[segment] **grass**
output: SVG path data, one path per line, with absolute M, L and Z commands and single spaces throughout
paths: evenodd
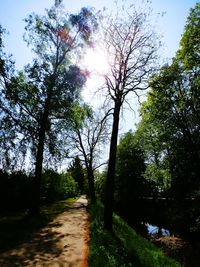
M 99 202 L 98 204 L 89 206 L 90 220 L 90 240 L 89 257 L 88 259 L 90 267 L 133 267 L 164 267 L 162 266 L 171 267 L 177 267 L 181 266 L 178 262 L 168 257 L 158 248 L 149 241 L 139 235 L 123 220 L 118 216 L 114 214 L 113 221 L 113 232 L 112 234 L 108 232 L 103 229 L 103 207 Z
M 65 200 L 56 202 L 50 205 L 42 206 L 40 214 L 36 217 L 28 218 L 25 213 L 21 212 L 12 212 L 0 214 L 0 251 L 4 251 L 12 248 L 24 241 L 30 240 L 34 232 L 38 231 L 38 230 L 46 225 L 56 217 L 56 216 L 69 208 L 71 203 L 75 202 L 78 198 L 72 198 Z

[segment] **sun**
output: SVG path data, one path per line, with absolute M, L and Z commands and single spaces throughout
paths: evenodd
M 110 67 L 109 68 L 108 58 L 106 55 L 106 54 L 103 49 L 97 48 L 89 48 L 91 49 L 87 49 L 86 53 L 83 59 L 83 64 L 91 74 L 92 75 L 103 76 L 107 74 L 108 74 Z
M 82 58 L 81 63 L 81 67 L 89 72 L 89 76 L 87 80 L 86 85 L 83 92 L 82 93 L 83 97 L 86 102 L 91 104 L 91 102 L 93 106 L 98 106 L 101 101 L 101 97 L 94 97 L 95 93 L 95 88 L 97 89 L 101 87 L 105 82 L 105 76 L 109 75 L 110 71 L 110 67 L 108 59 L 108 55 L 107 57 L 106 54 L 105 50 L 100 48 L 101 47 L 97 47 L 93 48 L 88 48 L 85 53 L 85 54 Z

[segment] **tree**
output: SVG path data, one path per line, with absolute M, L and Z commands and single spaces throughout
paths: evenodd
M 138 143 L 137 136 L 131 132 L 127 132 L 120 140 L 117 151 L 116 172 L 116 181 L 115 198 L 116 204 L 118 209 L 125 214 L 130 205 L 134 206 L 135 199 L 147 194 L 147 182 L 144 178 L 144 174 L 146 168 L 144 160 L 144 154 L 139 144 Z
M 188 17 L 186 23 L 183 36 L 182 37 L 180 43 L 180 48 L 177 53 L 177 56 L 184 66 L 185 69 L 189 70 L 193 69 L 193 71 L 198 71 L 200 56 L 199 40 L 200 32 L 200 22 L 199 18 L 200 14 L 200 3 L 196 3 L 195 7 L 191 9 Z
M 13 152 L 15 145 L 13 141 L 16 137 L 16 133 L 11 120 L 5 116 L 5 115 L 2 111 L 2 107 L 8 103 L 4 102 L 3 101 L 3 89 L 7 81 L 13 73 L 14 64 L 11 57 L 6 55 L 3 50 L 4 48 L 3 38 L 6 31 L 2 27 L 0 24 L 0 111 L 1 109 L 0 118 L 0 140 L 1 144 L 0 151 L 0 164 L 1 166 L 5 171 L 7 166 L 10 166 L 11 170 L 15 164 L 14 160 L 12 165 L 12 167 L 10 159 L 13 158 L 14 153 Z M 19 156 L 20 158 L 20 154 L 18 154 Z
M 49 202 L 57 200 L 65 199 L 67 198 L 76 196 L 78 193 L 78 185 L 71 175 L 69 174 L 71 173 L 64 172 L 60 173 L 60 174 L 51 169 L 47 169 L 46 171 L 45 169 L 42 175 L 42 191 L 41 196 L 42 194 L 43 201 Z
M 82 194 L 84 191 L 84 175 L 82 163 L 79 157 L 77 156 L 76 156 L 70 165 L 70 168 L 69 166 L 68 171 L 77 183 L 80 191 Z
M 106 182 L 105 213 L 104 211 L 104 224 L 106 229 L 112 230 L 112 221 L 113 201 L 114 191 L 115 169 L 116 161 L 117 143 L 120 112 L 123 105 L 127 100 L 128 95 L 133 92 L 137 95 L 139 91 L 148 89 L 147 81 L 153 73 L 155 69 L 156 52 L 158 48 L 158 44 L 156 42 L 157 38 L 153 30 L 148 25 L 148 12 L 139 11 L 138 12 L 134 6 L 120 9 L 120 13 L 117 13 L 116 17 L 110 19 L 108 25 L 104 31 L 104 41 L 106 50 L 109 57 L 111 72 L 105 77 L 106 83 L 107 97 L 113 102 L 113 122 L 110 147 L 108 170 Z
M 162 165 L 163 167 L 163 183 L 165 178 L 164 173 L 165 170 L 168 174 L 173 187 L 174 182 L 179 183 L 175 186 L 176 190 L 176 197 L 179 195 L 184 198 L 185 194 L 190 191 L 196 186 L 197 173 L 198 167 L 197 163 L 199 147 L 199 124 L 197 122 L 198 113 L 193 111 L 194 104 L 191 98 L 190 87 L 188 84 L 187 76 L 177 63 L 175 60 L 171 66 L 166 66 L 162 68 L 159 75 L 155 76 L 151 83 L 152 88 L 148 96 L 146 103 L 143 104 L 142 114 L 143 118 L 140 127 L 143 125 L 143 136 L 147 154 L 149 160 L 149 164 L 156 164 L 157 172 Z
M 74 122 L 74 130 L 71 135 L 72 143 L 78 154 L 82 159 L 86 168 L 91 202 L 94 203 L 96 202 L 96 199 L 94 183 L 94 171 L 104 164 L 106 162 L 100 163 L 96 160 L 100 158 L 101 147 L 107 140 L 109 135 L 108 130 L 107 119 L 110 114 L 108 110 L 105 115 L 99 112 L 93 113 L 91 109 L 86 107 L 82 110 L 84 118 L 81 126 L 76 119 Z
M 161 125 L 154 119 L 154 115 L 157 111 L 152 108 L 155 97 L 152 97 L 150 92 L 147 97 L 147 101 L 143 102 L 140 108 L 140 115 L 142 119 L 138 124 L 136 133 L 138 141 L 140 146 L 144 152 L 145 158 L 145 162 L 147 166 L 146 170 L 144 175 L 148 181 L 156 182 L 158 191 L 161 192 L 170 187 L 171 179 L 168 161 L 166 160 L 166 156 L 169 150 L 164 138 L 163 133 L 168 131 L 172 124 L 165 123 Z M 166 103 L 167 104 L 163 98 L 160 101 L 161 95 L 156 99 L 159 101 L 158 105 L 162 105 L 166 107 Z M 167 120 L 168 115 L 165 114 Z M 162 130 L 159 128 L 162 127 Z
M 39 209 L 41 180 L 44 152 L 48 145 L 50 152 L 55 152 L 55 147 L 56 139 L 61 136 L 61 132 L 66 130 L 62 126 L 69 126 L 69 122 L 68 117 L 73 115 L 71 107 L 78 101 L 81 89 L 86 80 L 86 76 L 84 72 L 71 63 L 75 53 L 79 53 L 84 45 L 90 42 L 90 38 L 93 31 L 97 26 L 96 18 L 90 10 L 83 7 L 78 15 L 63 14 L 61 1 L 56 1 L 54 6 L 47 12 L 46 16 L 40 16 L 32 13 L 26 20 L 26 30 L 25 39 L 28 44 L 32 46 L 32 50 L 35 56 L 32 64 L 26 66 L 24 71 L 13 77 L 9 82 L 5 83 L 2 92 L 4 98 L 1 103 L 5 117 L 10 119 L 18 132 L 19 137 L 27 142 L 32 141 L 32 151 L 35 161 L 35 177 L 33 185 L 33 189 L 32 202 L 30 208 L 30 214 L 38 213 Z
M 167 171 L 171 180 L 171 192 L 176 198 L 183 199 L 192 195 L 195 191 L 199 189 L 199 169 L 200 141 L 199 137 L 200 125 L 199 108 L 200 110 L 199 77 L 199 39 L 200 35 L 199 28 L 200 19 L 199 21 L 200 6 L 198 3 L 193 10 L 192 8 L 186 24 L 185 31 L 181 40 L 179 49 L 171 64 L 162 67 L 158 75 L 154 76 L 150 83 L 151 89 L 148 95 L 147 101 L 143 104 L 142 111 L 142 121 L 139 126 L 143 125 L 145 143 L 149 144 L 153 140 L 154 147 L 158 160 L 161 164 L 166 163 L 163 170 Z M 151 137 L 149 136 L 151 128 Z M 151 146 L 148 145 L 149 151 Z

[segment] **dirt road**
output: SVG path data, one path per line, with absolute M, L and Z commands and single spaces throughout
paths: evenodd
M 34 235 L 32 240 L 26 243 L 24 243 L 14 249 L 5 252 L 0 255 L 0 267 L 21 267 L 25 266 L 30 267 L 87 267 L 87 260 L 86 260 L 88 248 L 88 215 L 85 208 L 87 204 L 86 196 L 82 196 L 72 206 L 72 208 L 56 217 L 53 221 Z

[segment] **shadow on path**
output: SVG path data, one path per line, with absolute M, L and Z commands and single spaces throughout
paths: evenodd
M 6 251 L 0 254 L 0 267 L 21 267 L 25 266 L 38 267 L 48 266 L 69 267 L 76 267 L 80 266 L 83 260 L 83 256 L 84 238 L 85 230 L 88 224 L 87 217 L 87 213 L 85 207 L 87 204 L 87 200 L 85 196 L 82 196 L 79 200 L 70 207 L 70 209 L 57 216 L 54 220 L 45 227 L 38 232 L 34 234 L 32 239 L 18 246 L 14 249 Z

